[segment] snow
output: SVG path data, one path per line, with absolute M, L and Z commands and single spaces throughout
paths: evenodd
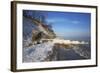
M 51 54 L 52 54 L 54 44 L 51 42 L 45 42 L 45 43 L 34 45 L 33 45 L 29 47 L 24 48 L 23 53 L 24 51 L 23 56 L 23 61 L 26 62 L 38 62 L 43 61 Z
M 65 40 L 61 39 L 55 39 L 57 38 L 53 39 L 41 39 L 41 41 L 46 40 L 49 42 L 42 42 L 39 44 L 38 45 L 36 41 L 34 42 L 31 41 L 31 39 L 24 40 L 23 47 L 23 62 L 41 62 L 51 59 L 49 58 L 53 53 L 54 55 L 54 46 L 56 43 L 63 44 L 74 44 L 78 46 L 73 46 L 73 48 L 72 49 L 77 53 L 80 55 L 86 57 L 84 58 L 89 58 L 90 57 L 88 51 L 85 50 L 88 50 L 83 48 L 85 47 L 81 48 L 83 47 L 78 47 L 79 44 L 82 45 L 87 43 L 83 41 L 82 42 L 76 41 Z M 28 44 L 32 43 L 31 44 L 31 45 Z M 54 61 L 54 58 L 53 59 Z
M 62 44 L 88 44 L 88 42 L 80 41 L 76 41 L 72 40 L 74 41 L 69 40 L 59 39 L 60 38 L 57 38 L 53 39 L 41 39 L 44 40 L 48 40 L 48 41 L 52 40 L 55 45 L 55 43 Z
M 89 47 L 83 46 L 85 47 L 80 46 L 76 45 L 78 46 L 74 46 L 73 49 L 75 52 L 81 56 L 83 56 L 83 57 L 88 59 L 92 56 L 90 56 L 90 52 Z
M 41 26 L 41 23 L 38 27 L 39 30 L 47 35 L 49 35 L 47 31 Z
M 33 21 L 25 17 L 23 17 L 23 39 L 26 40 L 27 40 L 27 39 L 32 37 L 32 31 L 34 28 L 35 30 L 37 26 L 32 22 Z

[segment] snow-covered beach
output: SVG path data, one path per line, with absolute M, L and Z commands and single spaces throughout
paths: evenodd
M 84 42 L 74 41 L 75 42 L 68 40 L 62 40 L 62 43 L 60 38 L 58 41 L 57 39 L 52 40 L 54 41 L 47 40 L 47 42 L 45 42 L 38 44 L 34 44 L 36 45 L 32 44 L 31 46 L 24 47 L 23 50 L 23 62 L 37 62 L 50 61 L 50 60 L 54 61 L 59 59 L 60 60 L 67 59 L 68 56 L 68 59 L 71 59 L 71 55 L 72 57 L 73 53 L 75 57 L 79 59 L 89 58 L 88 51 L 86 51 L 87 49 L 84 50 L 84 48 L 81 48 L 77 45 L 82 45 L 87 44 L 88 46 L 87 42 L 85 43 L 86 42 L 82 43 Z M 66 50 L 64 50 L 64 48 L 59 47 L 61 45 L 57 45 L 58 47 L 54 47 L 55 45 L 55 43 L 64 44 L 69 45 L 73 44 L 76 45 L 70 48 L 66 48 L 65 46 Z M 62 59 L 61 57 L 62 55 L 65 56 L 66 53 L 66 57 L 65 57 Z M 53 58 L 50 57 L 51 55 L 52 57 Z M 59 58 L 56 57 L 60 56 L 59 57 Z M 73 57 L 72 59 L 74 59 Z M 64 53 L 61 53 L 62 52 Z

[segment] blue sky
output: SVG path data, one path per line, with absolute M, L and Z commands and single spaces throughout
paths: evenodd
M 91 25 L 90 27 L 91 21 L 91 14 L 89 13 L 82 13 L 68 12 L 45 12 L 47 13 L 47 17 L 46 20 L 48 23 L 52 23 L 52 25 L 53 29 L 58 36 L 69 37 L 90 37 L 90 29 Z
M 72 38 L 83 38 L 90 37 L 91 34 L 90 33 L 91 28 L 90 30 L 91 24 L 91 14 L 89 13 L 80 13 L 76 12 L 78 13 L 74 12 L 61 12 L 47 11 L 37 11 L 37 13 L 40 12 L 38 13 L 43 13 L 41 14 L 46 16 L 46 21 L 49 25 L 51 22 L 52 26 L 52 27 L 57 36 L 69 38 L 69 37 Z M 34 13 L 34 11 L 31 12 Z

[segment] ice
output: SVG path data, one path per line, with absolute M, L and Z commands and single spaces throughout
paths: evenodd
M 87 59 L 89 59 L 91 56 L 89 47 L 85 46 L 87 45 L 83 46 L 82 45 L 80 46 L 76 45 L 78 46 L 74 46 L 73 49 L 75 52 L 81 56 L 82 56 Z
M 24 48 L 23 53 L 24 51 L 23 56 L 23 61 L 26 62 L 38 62 L 43 61 L 52 53 L 54 44 L 51 42 L 44 42 L 46 43 L 36 44 L 38 45 L 33 45 L 29 47 Z

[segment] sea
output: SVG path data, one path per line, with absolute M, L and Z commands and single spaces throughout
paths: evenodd
M 91 59 L 91 42 L 89 37 L 87 38 L 83 38 L 85 39 L 79 38 L 75 39 L 77 38 L 69 38 L 71 39 L 67 38 L 66 39 L 66 40 L 70 40 L 83 41 L 88 42 L 88 44 L 79 44 L 72 47 L 74 48 L 60 48 L 56 50 L 57 52 L 57 61 L 68 60 L 82 60 Z

